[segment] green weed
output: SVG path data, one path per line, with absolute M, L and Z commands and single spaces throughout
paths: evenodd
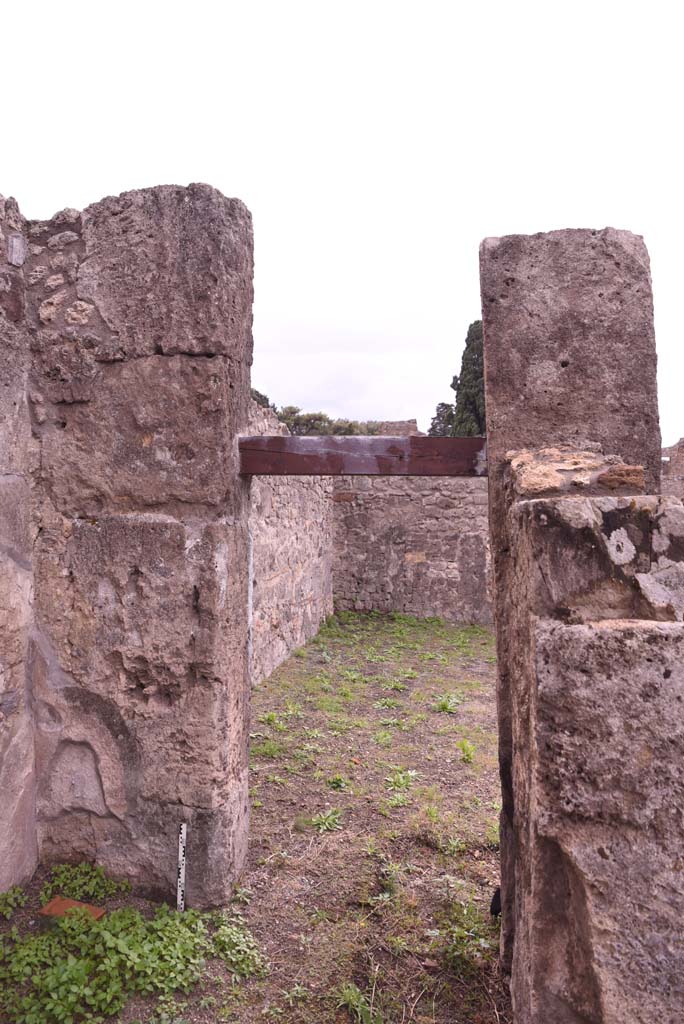
M 469 764 L 473 763 L 476 749 L 475 745 L 466 739 L 460 739 L 456 745 L 461 754 L 461 759 L 464 763 Z
M 189 992 L 200 979 L 207 958 L 222 960 L 236 979 L 263 973 L 267 965 L 241 919 L 218 914 L 206 915 L 192 910 L 179 914 L 162 905 L 149 920 L 133 908 L 115 909 L 97 922 L 83 911 L 73 911 L 55 922 L 50 931 L 21 937 L 16 929 L 0 943 L 0 1016 L 15 1024 L 72 1024 L 75 1020 L 101 1021 L 120 1012 L 132 995 L 155 995 L 161 999 L 162 1013 L 168 1016 L 169 1007 L 180 1008 L 172 999 L 174 992 Z
M 464 697 L 462 693 L 458 692 L 449 692 L 438 696 L 434 708 L 436 712 L 451 714 L 456 714 L 460 705 L 464 702 Z
M 258 743 L 252 744 L 251 749 L 251 756 L 258 758 L 262 758 L 274 760 L 283 755 L 286 751 L 286 745 L 281 741 L 270 738 L 267 738 Z
M 13 886 L 7 891 L 0 893 L 0 916 L 4 917 L 6 920 L 10 920 L 15 910 L 20 907 L 25 905 L 27 897 L 20 886 Z
M 356 1024 L 384 1024 L 384 1020 L 381 1014 L 373 1009 L 373 996 L 370 1003 L 357 986 L 351 982 L 341 986 L 338 1007 L 348 1010 Z
M 374 703 L 373 707 L 376 709 L 394 709 L 401 706 L 401 702 L 394 698 L 384 697 L 386 698 L 381 698 Z
M 349 789 L 350 783 L 344 776 L 338 774 L 326 779 L 326 785 L 331 789 L 341 791 Z
M 41 889 L 40 896 L 41 903 L 45 904 L 56 895 L 82 901 L 98 903 L 130 891 L 130 884 L 126 881 L 116 881 L 107 877 L 102 867 L 85 862 L 77 864 L 62 864 L 53 866 L 50 871 L 50 876 Z
M 342 811 L 339 809 L 332 809 L 317 814 L 310 819 L 310 823 L 319 833 L 334 831 L 342 829 L 341 819 Z
M 410 789 L 418 774 L 416 770 L 397 766 L 393 768 L 390 774 L 385 778 L 385 782 L 388 789 L 393 792 L 404 791 Z

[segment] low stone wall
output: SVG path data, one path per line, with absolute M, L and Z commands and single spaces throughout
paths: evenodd
M 266 677 L 296 648 L 302 645 L 316 633 L 321 623 L 332 611 L 332 572 L 333 550 L 332 485 L 329 478 L 264 476 L 253 478 L 251 483 L 249 524 L 252 549 L 251 634 L 250 674 L 253 685 Z M 247 433 L 254 434 L 288 434 L 288 430 L 272 412 L 251 402 Z
M 487 480 L 474 478 L 364 477 L 341 477 L 334 480 L 333 497 L 335 512 L 335 553 L 333 579 L 335 606 L 340 609 L 359 610 L 399 611 L 419 616 L 438 616 L 449 620 L 484 624 L 493 621 L 488 589 L 489 564 Z

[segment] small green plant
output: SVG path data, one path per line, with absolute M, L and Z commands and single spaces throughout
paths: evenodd
M 395 698 L 385 697 L 375 701 L 373 707 L 376 709 L 394 709 L 401 706 L 401 702 Z
M 387 748 L 391 746 L 393 742 L 393 737 L 391 732 L 386 729 L 379 729 L 373 736 L 373 741 L 379 746 Z
M 387 799 L 387 805 L 392 808 L 397 808 L 409 805 L 411 801 L 408 795 L 404 792 L 397 792 Z
M 386 785 L 389 790 L 393 792 L 404 791 L 410 789 L 418 774 L 416 770 L 396 766 L 385 779 Z
M 464 763 L 469 764 L 473 763 L 476 749 L 475 745 L 466 739 L 460 739 L 456 745 L 461 754 L 461 759 Z
M 242 904 L 249 904 L 254 896 L 253 891 L 246 887 L 236 886 L 231 897 L 231 902 Z
M 341 986 L 338 1007 L 348 1010 L 356 1024 L 384 1024 L 384 1017 L 373 1008 L 374 999 L 372 994 L 370 1003 L 357 986 L 351 982 Z
M 290 990 L 282 993 L 284 1001 L 291 1007 L 292 1007 L 298 1002 L 304 1001 L 309 998 L 310 994 L 309 990 L 304 986 L 298 983 L 296 983 Z
M 404 732 L 408 731 L 410 727 L 402 719 L 396 718 L 388 718 L 380 720 L 380 723 L 383 728 L 390 729 L 398 729 Z
M 341 819 L 342 811 L 339 809 L 330 809 L 330 810 L 318 813 L 310 819 L 310 823 L 319 833 L 334 831 L 342 829 Z
M 327 779 L 326 784 L 329 788 L 337 791 L 341 791 L 349 789 L 349 781 L 344 776 L 337 774 Z
M 102 867 L 84 862 L 77 864 L 62 864 L 53 866 L 48 879 L 41 889 L 40 898 L 42 905 L 57 895 L 86 902 L 101 902 L 130 891 L 130 884 L 127 880 L 117 881 L 109 878 Z
M 467 844 L 463 839 L 455 837 L 450 837 L 443 843 L 442 852 L 449 856 L 457 856 L 465 852 L 467 848 Z
M 13 914 L 16 909 L 25 905 L 27 897 L 20 886 L 13 886 L 7 891 L 0 893 L 0 916 L 4 917 L 6 920 L 10 920 Z
M 463 703 L 464 698 L 462 694 L 458 692 L 450 692 L 438 696 L 434 708 L 436 712 L 451 714 L 456 714 L 460 705 Z
M 296 658 L 302 659 L 306 658 L 306 652 L 305 648 L 297 648 L 293 653 Z
M 390 691 L 401 692 L 407 690 L 408 686 L 404 683 L 397 680 L 392 680 L 382 685 L 381 688 L 384 691 Z
M 464 972 L 480 965 L 483 961 L 494 959 L 497 942 L 497 926 L 491 923 L 477 905 L 472 902 L 458 901 L 451 906 L 451 920 L 447 929 L 446 958 L 449 964 Z
M 232 974 L 234 980 L 263 975 L 267 969 L 267 963 L 255 940 L 247 928 L 242 917 L 238 913 L 229 914 L 223 911 L 214 911 L 209 917 L 214 929 L 209 943 L 207 953 L 224 963 Z
M 278 716 L 275 711 L 270 711 L 270 712 L 260 715 L 258 721 L 262 724 L 266 724 L 273 728 L 276 731 L 283 732 L 287 730 L 287 725 Z

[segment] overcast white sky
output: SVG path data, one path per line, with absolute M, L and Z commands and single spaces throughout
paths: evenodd
M 576 0 L 572 3 L 346 0 L 221 2 L 157 0 L 44 3 L 2 4 L 3 93 L 0 192 L 16 196 L 28 217 L 47 217 L 65 206 L 83 207 L 105 195 L 154 184 L 205 181 L 246 202 L 254 216 L 256 254 L 255 353 L 253 384 L 277 402 L 357 418 L 417 418 L 425 430 L 437 402 L 452 400 L 449 382 L 457 369 L 468 323 L 479 316 L 477 249 L 483 236 L 566 227 L 623 227 L 644 235 L 651 254 L 659 357 L 661 423 L 666 444 L 684 435 L 680 394 L 682 265 L 677 249 L 682 237 L 682 28 L 676 4 L 659 0 Z

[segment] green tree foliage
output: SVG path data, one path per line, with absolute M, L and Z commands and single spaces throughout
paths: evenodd
M 346 419 L 332 419 L 326 414 L 321 412 L 305 413 L 297 406 L 286 406 L 277 411 L 279 419 L 286 424 L 292 434 L 301 436 L 378 434 L 378 423 L 357 421 Z
M 460 374 L 454 376 L 451 386 L 455 393 L 455 402 L 453 406 L 446 403 L 439 403 L 428 433 L 433 436 L 478 436 L 486 434 L 482 321 L 475 321 L 469 326 L 462 358 Z
M 454 406 L 448 403 L 438 403 L 434 417 L 433 416 L 429 430 L 429 435 L 434 436 L 452 436 L 452 431 L 454 416 Z

